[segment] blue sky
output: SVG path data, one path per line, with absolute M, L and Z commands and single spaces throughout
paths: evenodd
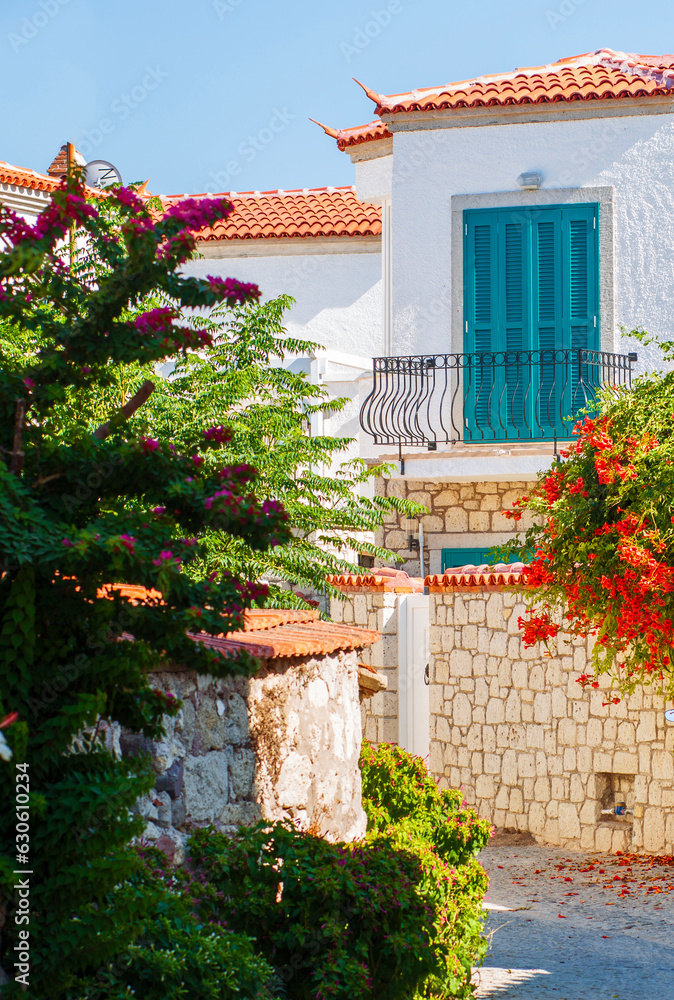
M 340 128 L 373 119 L 372 104 L 352 80 L 352 75 L 382 93 L 398 92 L 549 61 L 602 47 L 645 53 L 674 52 L 674 5 L 669 2 L 642 4 L 629 0 L 486 0 L 468 4 L 444 0 L 347 0 L 326 4 L 316 0 L 86 0 L 5 0 L 0 9 L 0 49 L 2 56 L 0 159 L 44 171 L 63 141 L 74 140 L 90 159 L 108 159 L 118 166 L 125 181 L 149 179 L 154 193 L 309 187 L 353 183 L 352 163 L 308 118 Z

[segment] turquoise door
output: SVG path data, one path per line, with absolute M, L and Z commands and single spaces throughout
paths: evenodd
M 567 352 L 599 349 L 599 273 L 598 204 L 585 204 L 529 209 L 472 210 L 464 212 L 464 387 L 466 440 L 538 440 L 566 435 L 564 419 L 587 404 L 585 359 Z

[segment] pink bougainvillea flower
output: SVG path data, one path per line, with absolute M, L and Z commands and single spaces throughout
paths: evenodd
M 154 508 L 153 508 L 152 512 L 157 516 L 162 516 L 166 509 L 164 506 L 158 506 Z
M 221 425 L 219 426 L 212 426 L 203 432 L 206 440 L 213 441 L 217 443 L 223 443 L 231 440 L 231 431 L 230 431 Z
M 125 533 L 120 535 L 119 539 L 122 545 L 127 548 L 130 552 L 134 552 L 136 541 L 134 537 L 130 535 Z
M 147 438 L 140 438 L 140 448 L 143 453 L 152 453 L 160 448 L 160 444 L 157 439 Z
M 179 557 L 175 556 L 171 550 L 165 549 L 160 552 L 158 558 L 151 560 L 155 566 L 160 566 L 167 562 L 172 561 L 179 563 L 182 561 Z

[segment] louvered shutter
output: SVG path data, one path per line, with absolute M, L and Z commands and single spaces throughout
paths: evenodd
M 522 352 L 528 349 L 529 305 L 529 257 L 527 220 L 520 215 L 514 214 L 499 219 L 498 232 L 499 256 L 498 254 L 500 304 L 498 350 L 505 352 L 503 373 L 498 369 L 497 384 L 501 373 L 506 385 L 499 387 L 498 421 L 500 430 L 505 430 L 507 438 L 520 436 L 528 423 L 524 410 L 525 395 L 528 372 L 523 365 Z
M 511 210 L 477 210 L 464 212 L 464 286 L 465 320 L 464 351 L 475 356 L 489 351 L 497 357 L 490 366 L 476 357 L 464 372 L 466 440 L 549 439 L 569 432 L 564 420 L 585 406 L 598 380 L 598 365 L 589 364 L 585 355 L 567 352 L 599 349 L 599 277 L 598 206 L 592 204 Z
M 492 416 L 495 386 L 492 352 L 497 349 L 498 309 L 497 278 L 497 224 L 496 213 L 467 213 L 464 237 L 464 297 L 466 312 L 464 341 L 466 354 L 472 358 L 464 370 L 464 391 L 466 420 L 465 433 L 468 440 L 494 439 Z
M 557 210 L 548 210 L 532 221 L 532 274 L 533 316 L 532 349 L 538 352 L 539 367 L 531 370 L 535 372 L 533 388 L 535 429 L 543 436 L 552 437 L 563 414 L 563 399 L 564 379 L 559 377 L 560 368 L 555 364 L 558 351 L 563 349 L 562 316 L 562 241 L 561 212 Z
M 565 300 L 563 304 L 565 343 L 574 351 L 598 351 L 599 345 L 597 261 L 598 257 L 598 219 L 596 206 L 573 206 L 564 210 L 562 230 L 564 249 Z M 579 355 L 577 363 L 572 365 L 568 402 L 570 410 L 575 413 L 586 405 L 597 380 L 594 365 L 588 364 L 585 355 Z

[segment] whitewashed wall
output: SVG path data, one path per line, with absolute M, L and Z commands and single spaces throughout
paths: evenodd
M 287 293 L 296 298 L 296 304 L 288 314 L 287 329 L 291 335 L 319 342 L 327 349 L 371 358 L 381 351 L 381 260 L 378 252 L 350 253 L 308 254 L 200 259 L 187 265 L 186 272 L 201 277 L 208 275 L 231 277 L 258 284 L 265 300 Z
M 7 183 L 0 183 L 0 203 L 22 216 L 29 224 L 33 225 L 50 200 L 50 193 Z
M 357 198 L 362 201 L 380 204 L 387 198 L 391 198 L 393 167 L 393 154 L 379 156 L 364 160 L 357 161 L 355 165 Z M 372 143 L 372 152 L 376 152 L 376 143 Z
M 451 321 L 451 196 L 517 191 L 516 177 L 523 171 L 540 171 L 543 176 L 542 190 L 614 186 L 615 321 L 629 329 L 641 324 L 653 334 L 670 340 L 674 334 L 674 115 L 664 114 L 617 118 L 451 128 L 396 133 L 394 137 L 393 176 L 393 238 L 394 354 L 449 350 Z M 660 353 L 629 341 L 621 344 L 618 336 L 616 345 L 621 351 L 638 350 L 640 371 L 658 366 Z M 521 192 L 521 205 L 536 204 L 536 193 Z

